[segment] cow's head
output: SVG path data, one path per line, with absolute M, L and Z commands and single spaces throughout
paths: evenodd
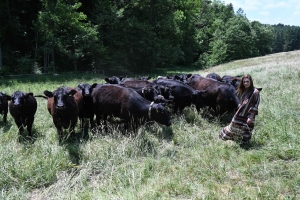
M 33 93 L 26 93 L 19 91 L 17 91 L 13 93 L 10 98 L 12 103 L 13 107 L 22 107 L 25 103 L 29 97 L 29 96 L 33 96 Z
M 11 96 L 7 95 L 5 94 L 7 93 L 4 93 L 0 92 L 0 106 L 2 106 L 3 105 L 5 101 L 11 100 Z
M 171 87 L 167 86 L 159 85 L 157 86 L 156 86 L 158 91 L 159 91 L 162 96 L 167 100 L 173 101 L 174 100 L 174 96 L 172 95 L 172 91 Z
M 184 83 L 187 83 L 187 74 L 183 74 L 179 75 L 174 75 L 173 79 L 176 80 L 180 81 Z
M 121 76 L 119 77 L 115 76 L 111 76 L 113 77 L 105 78 L 105 81 L 110 84 L 121 84 L 121 80 L 124 78 Z
M 68 97 L 71 96 L 73 96 L 76 92 L 76 90 L 74 89 L 69 89 L 65 87 L 61 87 L 51 92 L 45 89 L 44 93 L 47 97 L 51 98 L 52 96 L 54 99 L 54 105 L 56 109 L 63 109 L 65 108 L 68 101 Z
M 94 85 L 87 84 L 83 84 L 81 83 L 77 86 L 79 90 L 84 97 L 90 97 L 93 89 L 97 86 L 97 83 L 92 84 Z
M 154 86 L 150 85 L 147 86 L 142 89 L 142 91 L 143 97 L 151 101 L 154 101 L 159 94 L 160 96 L 160 93 L 158 91 Z
M 149 109 L 149 118 L 159 123 L 164 125 L 169 126 L 171 125 L 171 119 L 169 113 L 163 105 L 164 104 L 158 103 L 159 104 L 153 103 L 151 103 Z

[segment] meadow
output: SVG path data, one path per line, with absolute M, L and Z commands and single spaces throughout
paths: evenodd
M 263 88 L 260 94 L 261 100 L 251 143 L 243 149 L 237 142 L 220 140 L 218 136 L 221 129 L 229 122 L 227 118 L 215 118 L 207 117 L 208 109 L 203 109 L 199 115 L 194 107 L 186 108 L 182 116 L 172 116 L 172 124 L 169 128 L 155 123 L 141 127 L 136 134 L 122 134 L 119 129 L 111 125 L 108 132 L 96 128 L 92 131 L 87 128 L 81 133 L 77 127 L 76 138 L 63 143 L 59 143 L 58 136 L 51 117 L 46 108 L 46 100 L 42 98 L 37 98 L 38 107 L 33 128 L 33 137 L 29 138 L 24 135 L 19 135 L 18 130 L 10 114 L 8 114 L 8 123 L 4 124 L 0 115 L 0 199 L 131 199 L 285 199 L 300 199 L 300 150 L 299 127 L 300 111 L 299 107 L 300 99 L 299 87 L 300 81 L 300 51 L 293 51 L 231 62 L 204 70 L 192 70 L 180 69 L 169 73 L 196 73 L 204 76 L 208 73 L 213 72 L 223 75 L 239 75 L 248 73 L 252 75 L 255 86 Z M 32 92 L 36 95 L 41 95 L 45 89 L 52 91 L 58 87 L 63 85 L 76 87 L 79 83 L 103 83 L 104 76 L 97 75 L 75 76 L 67 78 L 58 75 L 37 77 L 33 79 L 25 78 L 14 78 L 0 81 L 0 91 L 10 94 L 17 90 Z

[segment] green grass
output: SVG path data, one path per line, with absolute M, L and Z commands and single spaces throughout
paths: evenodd
M 249 73 L 253 76 L 255 85 L 263 88 L 261 95 L 261 101 L 252 140 L 249 146 L 242 148 L 236 143 L 231 141 L 221 141 L 218 137 L 219 131 L 227 124 L 231 117 L 220 119 L 213 119 L 206 117 L 208 112 L 205 108 L 200 115 L 192 108 L 185 109 L 183 116 L 172 116 L 172 127 L 166 127 L 156 124 L 140 128 L 136 134 L 123 135 L 112 123 L 110 133 L 105 133 L 100 130 L 95 130 L 93 134 L 86 129 L 90 137 L 84 139 L 77 126 L 76 130 L 78 137 L 60 144 L 58 140 L 58 136 L 50 115 L 46 109 L 46 100 L 38 98 L 38 107 L 33 128 L 34 137 L 30 139 L 25 136 L 19 136 L 18 131 L 12 117 L 8 114 L 8 124 L 4 125 L 0 115 L 0 199 L 188 199 L 300 199 L 300 152 L 299 127 L 300 112 L 299 108 L 300 96 L 298 89 L 300 74 L 300 51 L 295 51 L 236 61 L 204 70 L 193 69 L 189 71 L 177 69 L 170 73 L 197 73 L 203 75 L 213 72 L 223 75 L 237 75 Z M 73 74 L 66 77 L 59 75 L 55 76 L 38 76 L 34 78 L 19 78 L 0 81 L 1 91 L 10 94 L 17 90 L 30 91 L 37 95 L 42 94 L 45 89 L 52 91 L 61 85 L 76 86 L 81 82 L 94 83 L 103 83 L 103 76 L 97 75 L 77 75 Z

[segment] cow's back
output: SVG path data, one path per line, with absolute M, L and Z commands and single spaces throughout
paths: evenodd
M 138 107 L 144 104 L 150 105 L 149 101 L 140 96 L 137 92 L 132 89 L 116 85 L 102 85 L 95 88 L 92 93 L 92 97 L 95 110 L 96 114 L 107 114 L 112 115 L 118 117 L 128 118 L 129 113 L 138 113 Z
M 192 87 L 197 90 L 207 90 L 207 94 L 204 96 L 204 100 L 205 104 L 216 109 L 217 105 L 218 106 L 221 112 L 229 111 L 233 111 L 238 105 L 239 102 L 237 97 L 235 87 L 230 84 L 220 82 L 210 78 L 206 78 L 199 75 L 194 75 L 190 77 L 188 84 Z

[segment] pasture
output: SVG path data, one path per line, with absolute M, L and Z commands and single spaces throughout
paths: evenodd
M 155 123 L 141 127 L 136 134 L 122 134 L 117 127 L 111 126 L 106 134 L 102 129 L 96 129 L 91 132 L 86 126 L 84 133 L 79 132 L 77 127 L 77 137 L 67 142 L 59 143 L 57 132 L 50 115 L 46 109 L 46 100 L 42 98 L 37 98 L 38 106 L 33 127 L 33 138 L 29 139 L 25 135 L 19 136 L 17 128 L 10 114 L 8 114 L 8 123 L 3 125 L 2 114 L 0 119 L 0 199 L 147 199 L 300 199 L 300 193 L 300 141 L 299 137 L 300 129 L 299 123 L 300 119 L 300 95 L 299 91 L 300 77 L 300 51 L 293 51 L 244 60 L 239 60 L 204 70 L 194 70 L 189 73 L 195 73 L 205 76 L 208 72 L 214 72 L 220 75 L 239 75 L 247 73 L 252 75 L 255 87 L 262 87 L 260 105 L 252 140 L 249 146 L 242 148 L 236 142 L 220 140 L 218 136 L 219 132 L 223 126 L 227 125 L 229 119 L 208 118 L 204 108 L 199 115 L 194 107 L 186 108 L 181 116 L 172 116 L 172 126 L 166 127 Z M 79 77 L 63 78 L 58 75 L 39 77 L 33 79 L 19 78 L 7 80 L 1 80 L 0 91 L 10 95 L 17 90 L 32 92 L 36 95 L 42 95 L 44 90 L 52 91 L 58 87 L 63 85 L 76 87 L 79 83 L 104 83 L 104 77 L 88 75 Z M 169 73 L 187 73 L 185 69 Z

